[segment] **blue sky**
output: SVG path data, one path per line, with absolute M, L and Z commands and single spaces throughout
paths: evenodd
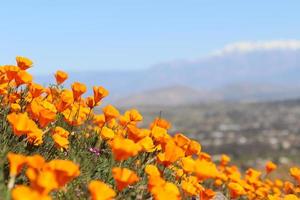
M 0 2 L 0 58 L 1 64 L 13 63 L 15 55 L 22 55 L 30 58 L 36 63 L 32 73 L 51 73 L 58 69 L 63 69 L 67 71 L 94 70 L 130 70 L 147 68 L 154 64 L 167 61 L 181 59 L 192 59 L 200 57 L 229 43 L 243 41 L 257 41 L 287 39 L 300 39 L 300 1 L 251 0 L 247 1 L 235 0 L 119 0 L 41 0 L 8 0 Z

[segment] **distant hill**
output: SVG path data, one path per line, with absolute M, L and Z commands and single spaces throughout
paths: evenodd
M 173 61 L 158 64 L 145 70 L 129 71 L 89 71 L 77 73 L 71 71 L 69 83 L 74 80 L 85 82 L 88 86 L 97 85 L 102 85 L 108 88 L 111 93 L 110 97 L 112 101 L 119 102 L 126 101 L 134 103 L 139 100 L 158 102 L 168 102 L 164 99 L 178 103 L 192 103 L 195 101 L 209 101 L 215 96 L 219 99 L 241 101 L 248 101 L 272 100 L 299 97 L 300 95 L 300 41 L 270 41 L 272 42 L 242 43 L 231 44 L 204 57 L 194 60 Z M 37 77 L 38 82 L 45 83 L 50 82 L 49 76 Z M 187 87 L 188 89 L 177 88 L 178 86 L 183 87 Z M 137 99 L 133 100 L 132 95 Z M 191 92 L 192 88 L 196 91 Z
M 215 101 L 219 101 L 223 98 L 217 94 L 207 91 L 202 90 L 202 91 L 191 88 L 184 86 L 173 86 L 169 87 L 155 90 L 150 90 L 136 94 L 134 94 L 116 101 L 116 104 L 122 106 L 138 106 L 142 105 L 144 106 L 148 105 L 167 106 L 183 105 L 188 104 L 197 104 L 201 103 Z

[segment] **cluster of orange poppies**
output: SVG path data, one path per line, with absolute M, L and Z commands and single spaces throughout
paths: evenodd
M 15 186 L 12 190 L 12 198 L 17 200 L 28 199 L 52 199 L 49 195 L 50 191 L 56 190 L 63 187 L 67 182 L 80 175 L 79 166 L 70 161 L 66 160 L 52 160 L 47 163 L 42 156 L 38 155 L 28 156 L 24 156 L 20 154 L 9 153 L 7 156 L 9 161 L 10 167 L 10 181 L 8 186 L 10 190 L 13 187 L 15 178 L 19 174 L 23 167 L 27 167 L 26 171 L 26 175 L 30 182 L 30 186 L 22 185 Z
M 294 167 L 290 168 L 290 174 L 294 181 L 270 180 L 268 175 L 278 167 L 272 162 L 267 162 L 265 173 L 251 168 L 242 174 L 236 165 L 230 165 L 230 157 L 223 154 L 219 162 L 214 163 L 210 155 L 201 150 L 201 146 L 197 141 L 190 139 L 180 132 L 170 136 L 169 132 L 171 125 L 167 120 L 160 118 L 155 119 L 148 128 L 141 128 L 139 124 L 144 118 L 136 109 L 127 110 L 123 115 L 112 105 L 104 106 L 100 115 L 96 108 L 109 93 L 106 89 L 100 86 L 93 86 L 93 96 L 83 97 L 88 88 L 83 84 L 76 82 L 71 85 L 71 89 L 67 89 L 61 86 L 68 79 L 68 74 L 62 71 L 57 71 L 55 75 L 56 84 L 48 87 L 44 87 L 32 81 L 32 77 L 26 70 L 33 65 L 32 61 L 23 57 L 16 57 L 17 65 L 8 65 L 0 66 L 0 88 L 1 106 L 8 108 L 6 120 L 12 130 L 13 136 L 25 142 L 29 146 L 37 148 L 45 144 L 44 138 L 49 134 L 54 145 L 58 151 L 67 153 L 72 146 L 72 139 L 96 137 L 95 147 L 103 148 L 115 160 L 115 164 L 111 168 L 112 183 L 104 180 L 91 180 L 87 177 L 88 182 L 86 186 L 92 200 L 124 199 L 127 191 L 136 191 L 136 199 L 151 198 L 159 200 L 180 199 L 190 199 L 196 197 L 203 199 L 212 199 L 218 193 L 222 193 L 229 198 L 266 199 L 274 200 L 281 199 L 289 200 L 298 199 L 300 192 L 300 168 Z M 10 152 L 7 156 L 10 168 L 10 177 L 7 185 L 13 199 L 43 199 L 51 199 L 51 194 L 63 188 L 66 184 L 80 175 L 79 165 L 74 162 L 57 158 L 47 161 L 41 155 L 24 155 Z M 27 181 L 22 185 L 15 184 L 15 179 L 20 174 L 25 174 Z M 75 127 L 85 127 L 81 133 L 74 132 Z M 127 167 L 122 166 L 125 162 Z

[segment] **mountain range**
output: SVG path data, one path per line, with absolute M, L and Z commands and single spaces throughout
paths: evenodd
M 128 106 L 135 105 L 172 105 L 218 101 L 264 101 L 295 98 L 300 97 L 300 41 L 295 41 L 291 40 L 283 41 L 255 42 L 245 42 L 232 44 L 228 45 L 221 49 L 195 60 L 189 60 L 173 61 L 157 64 L 149 68 L 143 70 L 127 71 L 91 71 L 73 72 L 69 73 L 70 78 L 66 84 L 76 81 L 85 82 L 88 86 L 97 85 L 102 85 L 111 91 L 110 97 L 112 101 L 120 105 L 124 105 Z M 43 83 L 51 82 L 50 76 L 38 76 L 37 81 Z

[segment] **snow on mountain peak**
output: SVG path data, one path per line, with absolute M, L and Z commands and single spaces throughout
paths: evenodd
M 232 53 L 245 53 L 257 51 L 280 50 L 299 50 L 300 48 L 300 40 L 274 40 L 272 41 L 264 41 L 250 42 L 252 41 L 239 42 L 226 45 L 224 48 L 217 50 L 212 53 L 214 55 L 218 55 L 220 56 Z

